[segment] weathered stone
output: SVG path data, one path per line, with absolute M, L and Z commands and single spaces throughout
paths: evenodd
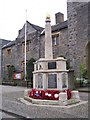
M 90 57 L 89 58 L 90 44 L 90 27 L 89 23 L 90 15 L 90 2 L 68 2 L 67 5 L 67 11 L 68 21 L 60 22 L 60 24 L 57 24 L 51 27 L 52 31 L 52 38 L 56 35 L 60 36 L 57 38 L 59 38 L 57 43 L 55 43 L 52 40 L 53 58 L 57 58 L 59 56 L 64 56 L 70 63 L 70 64 L 69 68 L 74 70 L 75 76 L 76 77 L 80 77 L 80 64 L 85 64 L 88 69 L 89 72 L 87 73 L 90 73 L 89 61 Z M 24 63 L 24 53 L 22 49 L 22 46 L 24 46 L 24 32 L 25 32 L 24 28 L 26 26 L 23 26 L 23 27 L 20 31 L 19 29 L 19 34 L 16 40 L 15 39 L 15 44 L 11 45 L 12 46 L 3 47 L 2 52 L 3 50 L 2 63 L 2 74 L 3 78 L 7 78 L 7 70 L 6 66 L 10 64 L 15 66 L 16 70 L 24 72 L 22 68 L 22 64 Z M 33 58 L 36 60 L 38 60 L 40 58 L 44 58 L 45 56 L 45 33 L 44 35 L 45 31 L 42 27 L 36 26 L 28 22 L 27 23 L 27 40 L 29 45 L 29 49 L 27 52 L 27 60 Z M 12 49 L 12 54 L 11 56 L 7 56 L 6 52 L 8 47 Z
M 3 45 L 8 44 L 6 43 L 11 42 L 9 40 L 1 39 L 0 40 L 0 82 L 2 78 L 2 67 L 3 69 L 2 63 L 3 59 L 2 54 L 2 49 Z
M 89 15 L 88 10 L 88 3 L 86 2 L 68 2 L 67 6 L 68 16 L 68 37 L 69 50 L 70 66 L 73 67 L 71 68 L 75 70 L 75 74 L 77 78 L 77 76 L 80 77 L 80 64 L 86 64 L 85 57 L 86 56 L 87 58 L 86 53 L 86 46 L 88 42 L 88 13 Z

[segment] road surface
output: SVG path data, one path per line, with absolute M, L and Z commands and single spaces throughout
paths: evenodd
M 2 105 L 0 107 L 0 114 L 2 109 L 3 110 L 2 114 L 2 118 L 32 118 L 30 119 L 39 118 L 88 118 L 88 103 L 86 103 L 82 105 L 77 106 L 66 109 L 62 107 L 55 106 L 51 106 L 47 105 L 47 106 L 36 105 L 30 104 L 32 105 L 27 105 L 19 101 L 18 102 L 18 98 L 23 98 L 23 94 L 25 89 L 26 89 L 25 87 L 9 86 L 0 86 L 0 89 L 2 89 L 2 92 L 0 94 L 2 98 Z M 80 93 L 80 96 L 81 100 L 88 101 L 88 93 Z

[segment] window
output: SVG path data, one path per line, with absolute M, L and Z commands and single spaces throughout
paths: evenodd
M 7 55 L 11 55 L 11 48 L 8 48 L 7 51 Z
M 24 62 L 22 62 L 22 71 L 24 71 L 24 66 L 25 68 Z
M 25 66 L 25 62 L 23 60 L 21 64 L 22 64 L 22 71 L 24 71 Z M 26 65 L 27 63 L 29 61 L 26 61 Z
M 27 42 L 26 47 L 26 52 L 30 51 L 29 50 L 29 42 Z
M 59 45 L 59 34 L 55 34 L 57 35 L 52 35 L 52 44 L 55 45 Z
M 24 53 L 25 51 L 25 43 L 22 43 L 22 53 Z M 26 45 L 26 52 L 28 52 L 29 50 L 29 42 L 27 42 Z
M 26 44 L 22 43 L 22 53 L 24 53 L 25 49 L 25 45 Z

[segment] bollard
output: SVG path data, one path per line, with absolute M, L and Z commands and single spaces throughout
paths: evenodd
M 25 91 L 24 89 L 24 96 L 28 96 L 28 94 L 30 91 L 30 89 L 26 89 Z
M 63 92 L 59 93 L 59 104 L 62 105 L 66 105 L 67 103 L 67 93 Z
M 72 95 L 72 99 L 75 99 L 80 100 L 79 92 L 77 91 L 71 91 Z

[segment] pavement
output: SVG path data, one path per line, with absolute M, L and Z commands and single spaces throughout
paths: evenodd
M 83 88 L 79 88 L 78 91 L 81 92 L 88 92 L 89 94 L 90 90 L 90 87 L 81 87 Z
M 27 104 L 27 105 L 19 101 L 18 98 L 23 98 L 24 90 L 27 88 L 23 87 L 11 86 L 0 86 L 1 87 L 2 87 L 2 107 L 0 107 L 3 111 L 2 117 L 5 118 L 9 118 L 7 117 L 14 118 L 12 117 L 16 118 L 20 117 L 23 118 L 29 118 L 33 119 L 36 118 L 88 118 L 88 102 L 85 102 L 85 104 L 80 104 L 80 105 L 67 108 L 60 107 L 56 106 L 49 106 L 41 105 Z M 88 94 L 90 94 L 90 93 L 82 92 L 80 92 L 80 99 L 84 101 L 88 101 Z M 16 120 L 18 120 L 17 118 Z

